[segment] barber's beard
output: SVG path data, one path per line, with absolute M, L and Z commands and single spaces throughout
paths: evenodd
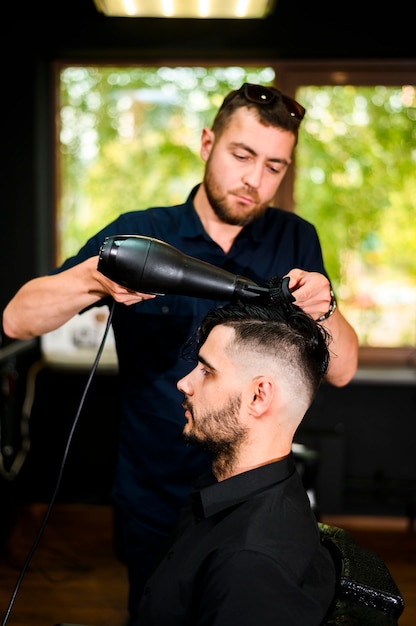
M 245 226 L 251 223 L 256 219 L 263 215 L 268 205 L 258 204 L 257 193 L 249 192 L 244 188 L 233 190 L 236 194 L 249 195 L 256 204 L 254 208 L 250 209 L 233 210 L 229 205 L 226 194 L 215 181 L 215 177 L 210 169 L 208 160 L 203 181 L 206 194 L 209 202 L 216 216 L 224 223 L 232 225 Z
M 219 410 L 215 411 L 207 411 L 203 413 L 199 413 L 195 422 L 192 406 L 187 402 L 187 406 L 192 415 L 193 423 L 192 430 L 184 434 L 185 441 L 196 447 L 201 449 L 208 453 L 212 460 L 213 467 L 220 467 L 222 472 L 228 468 L 232 467 L 240 446 L 247 436 L 247 430 L 239 423 L 239 414 L 241 403 L 241 396 L 235 395 L 229 399 L 225 405 Z

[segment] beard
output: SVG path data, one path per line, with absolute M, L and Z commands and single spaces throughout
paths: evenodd
M 220 463 L 222 468 L 231 467 L 233 462 L 236 457 L 240 444 L 244 441 L 247 435 L 247 431 L 239 422 L 238 418 L 241 405 L 241 395 L 235 395 L 229 399 L 225 405 L 219 410 L 215 411 L 207 411 L 200 414 L 195 422 L 193 409 L 188 400 L 184 404 L 191 414 L 193 422 L 192 429 L 184 433 L 183 435 L 186 442 L 206 452 L 212 458 L 213 462 Z
M 263 215 L 268 205 L 259 203 L 258 197 L 256 192 L 249 192 L 246 188 L 242 187 L 232 192 L 238 195 L 250 196 L 255 204 L 254 208 L 247 210 L 247 207 L 240 212 L 232 209 L 227 201 L 227 197 L 216 182 L 215 177 L 210 166 L 210 159 L 207 160 L 203 182 L 206 194 L 211 207 L 215 214 L 221 222 L 232 225 L 242 226 L 243 227 L 251 223 L 262 215 Z

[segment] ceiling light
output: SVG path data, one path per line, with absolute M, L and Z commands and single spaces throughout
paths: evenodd
M 119 17 L 149 17 L 166 18 L 170 17 L 181 18 L 226 18 L 230 19 L 243 18 L 264 18 L 270 13 L 277 0 L 93 0 L 97 10 L 108 16 Z

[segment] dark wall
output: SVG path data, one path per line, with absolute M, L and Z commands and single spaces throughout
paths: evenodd
M 363 514 L 416 516 L 416 468 L 415 445 L 416 386 L 414 378 L 400 381 L 392 379 L 383 382 L 358 377 L 346 387 L 338 388 L 324 383 L 298 430 L 296 441 L 303 443 L 320 454 L 316 483 L 319 506 L 323 513 L 336 514 Z

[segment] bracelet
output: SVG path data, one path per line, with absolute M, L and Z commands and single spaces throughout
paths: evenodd
M 332 288 L 330 288 L 330 294 L 331 298 L 329 308 L 327 312 L 319 317 L 316 321 L 320 322 L 325 320 L 329 318 L 335 311 L 337 307 L 337 301 L 334 292 Z

